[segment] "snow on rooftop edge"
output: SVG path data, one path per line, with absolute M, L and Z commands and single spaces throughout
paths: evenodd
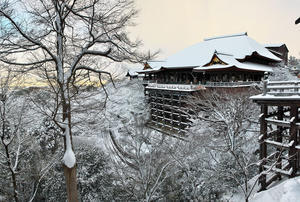
M 300 100 L 300 96 L 298 95 L 281 96 L 272 95 L 268 94 L 264 95 L 262 94 L 258 94 L 260 95 L 255 95 L 250 97 L 251 100 Z
M 244 33 L 240 33 L 228 35 L 224 35 L 213 37 L 205 38 L 204 41 L 208 41 L 211 40 L 224 38 L 235 37 L 239 36 L 248 35 L 247 32 L 242 32 Z

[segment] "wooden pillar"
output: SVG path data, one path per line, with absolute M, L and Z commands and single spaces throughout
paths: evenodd
M 166 128 L 165 125 L 166 125 L 165 116 L 165 98 L 164 93 L 162 93 L 163 105 L 162 109 L 163 117 L 163 127 Z
M 260 157 L 261 163 L 259 167 L 259 173 L 262 173 L 264 170 L 265 160 L 267 156 L 267 143 L 266 145 L 265 140 L 267 137 L 267 123 L 265 119 L 268 113 L 268 107 L 266 104 L 262 104 L 261 107 L 260 126 L 260 137 L 259 141 L 260 145 Z M 261 174 L 259 178 L 259 182 L 261 186 L 260 191 L 265 190 L 266 190 L 266 174 Z
M 158 117 L 159 113 L 158 115 L 159 110 L 158 112 L 159 108 L 159 103 L 158 94 L 156 90 L 155 91 L 155 102 L 156 116 L 155 117 L 156 121 L 156 125 L 158 125 Z
M 278 159 L 276 163 L 276 168 L 281 169 L 282 169 L 282 149 L 278 148 L 277 149 L 277 153 L 275 157 L 277 158 L 275 159 Z M 277 126 L 276 142 L 282 143 L 283 137 L 283 127 L 281 126 Z M 278 106 L 277 113 L 278 113 L 277 115 L 277 119 L 279 120 L 283 120 L 283 106 Z M 278 179 L 281 180 L 281 175 L 282 174 L 278 173 Z
M 290 168 L 293 168 L 292 175 L 291 173 L 290 177 L 294 177 L 297 171 L 297 151 L 295 147 L 296 144 L 297 146 L 297 128 L 296 123 L 298 119 L 298 108 L 296 105 L 292 106 L 291 105 L 290 118 L 291 116 L 290 122 L 291 120 L 290 127 L 289 142 L 291 143 L 293 140 L 294 142 L 289 148 L 289 153 L 288 151 L 289 158 L 288 156 Z
M 182 129 L 182 112 L 181 114 L 182 106 L 182 95 L 180 91 L 179 96 L 179 117 L 180 115 L 179 119 L 180 117 L 179 122 L 179 128 L 181 132 Z
M 171 107 L 171 121 L 172 119 L 171 124 L 171 128 L 173 132 L 174 122 L 174 117 L 173 113 L 174 109 L 173 111 L 174 102 L 173 97 L 174 93 L 171 93 L 171 105 L 170 103 Z

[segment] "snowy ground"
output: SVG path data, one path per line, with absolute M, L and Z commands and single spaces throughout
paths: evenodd
M 296 178 L 279 181 L 275 182 L 275 184 L 271 185 L 269 189 L 265 191 L 258 192 L 259 188 L 259 186 L 257 182 L 255 185 L 253 191 L 250 196 L 249 198 L 249 202 L 295 202 L 300 201 L 300 177 L 296 177 Z M 222 198 L 226 201 L 235 202 L 240 202 L 245 201 L 244 197 L 241 190 L 236 193 L 230 196 L 230 192 Z M 257 178 L 257 175 L 254 178 L 250 180 L 249 185 L 250 183 L 251 187 Z
M 287 180 L 282 182 L 278 185 L 271 188 L 265 191 L 260 192 L 255 194 L 253 198 L 249 201 L 254 202 L 295 202 L 300 201 L 300 177 L 295 177 L 297 178 L 289 179 Z

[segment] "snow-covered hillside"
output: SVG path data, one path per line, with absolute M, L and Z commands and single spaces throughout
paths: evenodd
M 140 117 L 147 118 L 147 107 L 144 94 L 144 88 L 138 80 L 123 80 L 115 83 L 115 86 L 111 83 L 104 88 L 107 92 L 108 98 L 102 88 L 81 94 L 77 102 L 74 107 L 79 108 L 78 113 L 74 114 L 73 118 L 75 123 L 74 128 L 75 133 L 78 139 L 85 139 L 82 141 L 87 141 L 91 138 L 91 143 L 96 144 L 96 142 L 100 143 L 106 140 L 109 130 L 113 131 L 116 135 L 120 135 L 125 128 L 135 124 L 135 118 Z M 88 111 L 84 110 L 86 107 L 90 108 Z

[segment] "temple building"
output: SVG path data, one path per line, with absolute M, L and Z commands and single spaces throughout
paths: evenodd
M 276 68 L 276 64 L 280 63 L 282 59 L 260 44 L 248 36 L 247 33 L 237 34 L 204 39 L 204 41 L 187 48 L 169 57 L 165 61 L 149 62 L 145 63 L 144 69 L 138 72 L 145 75 L 144 79 L 145 91 L 149 98 L 151 113 L 151 121 L 153 128 L 158 129 L 164 132 L 168 130 L 171 135 L 175 133 L 184 134 L 186 129 L 189 125 L 187 109 L 184 101 L 186 96 L 212 88 L 245 88 L 260 83 L 265 75 L 273 72 L 273 68 Z
M 283 64 L 286 65 L 288 64 L 288 53 L 289 51 L 286 45 L 287 44 L 280 43 L 282 44 L 266 44 L 265 47 L 271 52 L 278 57 L 282 59 Z

